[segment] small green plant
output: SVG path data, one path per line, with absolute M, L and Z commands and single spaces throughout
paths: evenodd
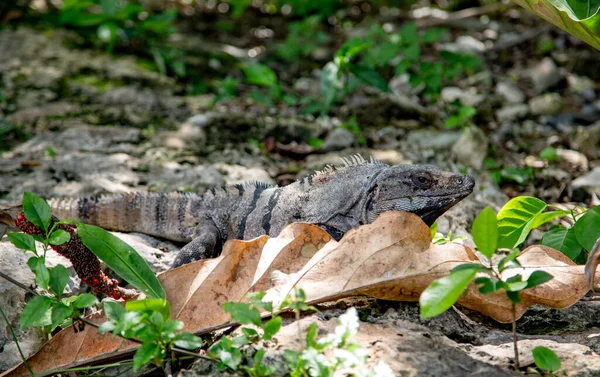
M 291 63 L 297 63 L 299 59 L 309 57 L 314 50 L 325 44 L 329 41 L 329 35 L 321 30 L 323 20 L 323 16 L 318 14 L 306 18 L 301 21 L 293 22 L 288 25 L 288 34 L 285 40 L 276 46 L 276 52 L 279 57 Z
M 341 128 L 345 129 L 350 132 L 355 136 L 357 141 L 359 145 L 364 146 L 367 144 L 367 140 L 363 134 L 362 130 L 356 119 L 356 116 L 353 116 L 345 122 L 340 125 L 340 129 Z
M 178 347 L 189 350 L 198 349 L 204 344 L 200 338 L 188 332 L 179 332 L 184 326 L 183 322 L 170 319 L 170 305 L 165 299 L 145 299 L 134 301 L 128 301 L 124 307 L 116 302 L 106 300 L 103 304 L 104 312 L 108 320 L 101 325 L 98 330 L 101 334 L 109 332 L 127 339 L 136 339 L 142 342 L 133 357 L 133 368 L 135 372 L 144 365 L 150 362 L 164 370 L 166 357 L 173 357 L 174 347 Z
M 546 203 L 538 199 L 530 197 L 518 197 L 509 201 L 496 215 L 490 207 L 485 208 L 474 221 L 472 231 L 473 239 L 479 251 L 484 257 L 484 263 L 472 263 L 459 265 L 453 269 L 448 276 L 436 280 L 430 284 L 420 297 L 421 310 L 421 317 L 426 318 L 439 315 L 451 307 L 458 299 L 469 284 L 474 281 L 480 293 L 488 294 L 503 290 L 512 304 L 513 326 L 515 357 L 515 366 L 519 368 L 516 328 L 515 305 L 520 302 L 519 294 L 522 290 L 535 287 L 552 279 L 552 275 L 540 270 L 524 275 L 517 270 L 509 271 L 521 267 L 517 259 L 520 251 L 517 247 L 525 241 L 530 231 L 558 217 L 564 216 L 569 213 L 561 210 L 543 212 L 547 207 Z M 496 267 L 492 265 L 491 258 L 498 248 L 511 251 L 500 260 Z
M 561 366 L 561 361 L 559 357 L 550 349 L 546 347 L 540 346 L 536 346 L 532 351 L 533 358 L 536 365 L 542 372 L 541 374 L 537 369 L 531 368 L 528 369 L 528 373 L 545 376 L 555 376 L 554 372 L 558 371 Z
M 575 215 L 574 210 L 565 212 L 573 218 L 574 224 L 572 227 L 568 228 L 562 225 L 556 225 L 550 228 L 542 237 L 541 244 L 559 250 L 572 260 L 579 264 L 585 264 L 589 253 L 593 248 L 596 240 L 600 238 L 600 207 L 597 206 L 588 210 L 578 208 L 583 214 L 578 219 Z
M 477 56 L 460 54 L 442 50 L 435 62 L 424 61 L 421 57 L 421 49 L 442 39 L 448 32 L 444 29 L 438 28 L 430 29 L 424 32 L 419 32 L 414 22 L 405 25 L 396 32 L 387 32 L 382 26 L 374 24 L 363 38 L 350 39 L 337 51 L 332 61 L 326 64 L 322 71 L 321 80 L 321 95 L 324 100 L 322 112 L 328 112 L 338 95 L 351 92 L 361 83 L 378 89 L 384 92 L 390 91 L 386 81 L 379 72 L 389 72 L 391 67 L 396 75 L 408 74 L 411 85 L 426 98 L 436 102 L 442 88 L 446 83 L 454 81 L 462 75 L 474 73 L 482 64 Z M 468 121 L 472 116 L 469 109 L 465 108 L 459 121 Z
M 454 128 L 461 127 L 465 128 L 473 125 L 472 119 L 476 114 L 476 109 L 473 107 L 468 105 L 464 105 L 458 101 L 452 105 L 452 111 L 450 116 L 446 119 L 445 124 L 445 128 Z
M 175 24 L 177 13 L 176 9 L 172 8 L 162 12 L 151 12 L 138 3 L 128 0 L 64 0 L 58 14 L 51 14 L 48 19 L 53 24 L 74 29 L 88 42 L 98 47 L 102 47 L 111 52 L 116 49 L 123 48 L 140 52 L 152 57 L 156 66 L 161 73 L 166 74 L 171 71 L 178 76 L 186 76 L 184 57 L 182 51 L 164 45 L 164 40 L 176 31 Z
M 453 236 L 451 231 L 446 235 L 443 234 L 437 231 L 438 229 L 438 223 L 436 220 L 430 227 L 430 232 L 433 244 L 442 245 L 450 242 L 461 243 L 461 244 L 468 238 L 465 236 Z
M 539 157 L 551 163 L 555 162 L 557 160 L 558 156 L 555 148 L 549 146 L 545 148 L 540 152 Z
M 484 162 L 487 169 L 489 169 L 490 178 L 497 184 L 512 182 L 523 185 L 533 181 L 535 177 L 533 168 L 529 166 L 522 167 L 508 166 L 499 166 L 494 158 L 487 158 Z
M 305 338 L 307 344 L 300 350 L 285 350 L 284 357 L 292 377 L 314 376 L 327 377 L 335 375 L 336 371 L 347 368 L 360 367 L 366 360 L 367 355 L 365 350 L 357 344 L 350 342 L 350 338 L 357 333 L 359 324 L 356 309 L 351 308 L 339 318 L 337 327 L 334 332 L 319 339 L 317 335 L 317 323 L 312 323 L 308 328 L 306 336 L 302 337 L 302 331 L 298 322 L 298 334 L 299 340 Z M 223 309 L 229 313 L 233 320 L 245 326 L 241 329 L 242 335 L 234 338 L 224 337 L 210 347 L 208 351 L 208 355 L 218 360 L 217 365 L 220 371 L 241 369 L 251 377 L 265 377 L 271 375 L 275 370 L 273 366 L 264 365 L 263 360 L 265 352 L 262 348 L 257 349 L 254 355 L 252 366 L 241 365 L 243 361 L 241 348 L 252 344 L 256 345 L 261 340 L 271 340 L 281 328 L 281 317 L 274 314 L 268 322 L 263 323 L 260 310 L 273 313 L 272 303 L 263 301 L 266 293 L 260 292 L 247 297 L 250 302 L 231 302 L 223 304 Z M 281 309 L 293 310 L 299 322 L 301 312 L 318 309 L 306 304 L 306 293 L 301 289 L 296 289 L 292 295 L 287 297 L 281 305 Z M 372 371 L 368 371 L 363 375 L 370 376 L 393 376 L 392 372 L 387 365 L 381 363 Z
M 42 235 L 34 235 L 13 232 L 6 234 L 15 247 L 34 254 L 27 263 L 35 276 L 37 286 L 44 291 L 44 294 L 33 297 L 26 305 L 21 316 L 20 325 L 21 329 L 31 326 L 40 326 L 47 327 L 49 333 L 59 326 L 64 327 L 81 316 L 82 309 L 96 305 L 98 301 L 94 295 L 87 293 L 66 298 L 63 295 L 69 281 L 69 272 L 64 266 L 58 265 L 52 268 L 46 268 L 46 253 L 50 247 L 64 244 L 70 240 L 70 235 L 67 231 L 56 228 L 62 224 L 68 223 L 68 221 L 57 222 L 51 223 L 50 209 L 45 201 L 31 192 L 25 192 L 22 201 L 24 218 L 42 230 Z M 36 240 L 42 245 L 42 251 L 37 250 Z

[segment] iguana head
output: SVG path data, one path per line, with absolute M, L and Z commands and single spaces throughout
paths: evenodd
M 298 220 L 318 224 L 335 237 L 338 238 L 350 229 L 362 224 L 372 223 L 381 213 L 394 210 L 411 212 L 417 214 L 429 225 L 450 208 L 472 193 L 475 179 L 465 174 L 446 172 L 434 166 L 424 165 L 401 165 L 389 166 L 372 159 L 369 163 L 358 155 L 344 160 L 344 167 L 330 167 L 310 177 L 308 186 L 303 180 L 296 183 L 300 187 L 307 187 L 308 197 L 299 205 L 304 210 Z
M 468 175 L 457 173 L 446 172 L 434 166 L 426 165 L 398 165 L 385 168 L 377 175 L 370 186 L 363 204 L 363 222 L 372 223 L 378 215 L 386 211 L 397 210 L 411 212 L 420 216 L 427 225 L 431 225 L 437 218 L 453 206 L 472 193 L 474 185 L 474 179 Z

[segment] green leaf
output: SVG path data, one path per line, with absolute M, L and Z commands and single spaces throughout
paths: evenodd
M 472 228 L 473 239 L 479 251 L 487 257 L 490 258 L 496 251 L 498 243 L 498 225 L 496 215 L 490 206 L 489 206 L 484 209 L 474 221 Z
M 69 275 L 70 277 L 68 270 L 64 266 L 60 264 L 49 270 L 49 285 L 53 292 L 57 295 L 60 300 L 64 290 L 69 280 Z
M 277 82 L 277 77 L 275 72 L 269 67 L 265 65 L 256 63 L 252 63 L 241 66 L 241 69 L 246 77 L 248 83 L 265 87 L 269 87 L 274 86 Z
M 48 269 L 45 265 L 45 259 L 42 257 L 31 257 L 27 263 L 30 268 L 34 273 L 36 277 L 36 284 L 47 291 L 50 278 Z
M 574 226 L 577 240 L 586 250 L 590 251 L 593 247 L 598 238 L 600 238 L 600 205 L 589 210 L 582 216 L 578 219 Z
M 186 349 L 191 350 L 202 347 L 203 343 L 201 338 L 192 334 L 188 332 L 184 332 L 176 335 L 173 342 L 176 346 Z
M 22 330 L 27 327 L 32 325 L 42 317 L 46 315 L 50 308 L 52 301 L 49 297 L 43 296 L 35 296 L 29 301 L 23 310 L 20 320 L 20 329 Z
M 255 308 L 262 309 L 269 312 L 273 312 L 273 306 L 272 302 L 266 302 L 262 300 L 265 296 L 267 292 L 253 292 L 246 295 L 250 301 L 250 302 Z
M 264 332 L 263 337 L 266 340 L 271 340 L 274 335 L 280 330 L 281 326 L 281 321 L 282 321 L 281 317 L 277 316 L 273 318 L 266 322 L 263 328 Z
M 110 268 L 117 274 L 136 288 L 144 293 L 148 298 L 166 298 L 165 291 L 145 260 L 130 246 L 126 243 L 103 229 L 98 227 L 77 222 L 78 234 L 86 247 L 87 247 Z
M 101 324 L 98 328 L 98 330 L 99 334 L 103 334 L 107 332 L 112 332 L 115 328 L 115 322 L 109 320 Z
M 435 237 L 438 229 L 438 224 L 437 219 L 430 227 L 430 235 L 432 239 Z
M 445 37 L 446 34 L 448 34 L 448 29 L 444 28 L 431 28 L 423 32 L 423 33 L 421 37 L 424 43 L 429 44 L 435 43 Z
M 123 306 L 116 302 L 110 301 L 103 301 L 103 307 L 105 316 L 112 321 L 118 321 L 124 317 L 126 313 L 126 309 Z
M 530 229 L 534 229 L 556 218 L 562 217 L 570 214 L 570 212 L 566 211 L 558 210 L 556 211 L 552 211 L 539 214 L 533 221 L 531 225 Z
M 598 0 L 581 1 L 573 0 L 516 0 L 516 3 L 529 10 L 587 43 L 597 49 L 600 49 L 600 40 L 598 33 L 599 16 L 598 11 L 600 4 Z
M 68 306 L 58 303 L 52 306 L 51 321 L 52 321 L 50 326 L 52 330 L 61 324 L 69 317 L 70 317 L 73 312 L 73 307 Z
M 97 298 L 92 294 L 88 293 L 83 293 L 73 302 L 73 306 L 76 308 L 86 308 L 97 304 L 98 302 Z
M 582 253 L 582 248 L 577 239 L 574 227 L 567 229 L 562 226 L 554 227 L 544 234 L 541 240 L 541 244 L 555 249 L 560 251 L 572 260 L 574 260 Z
M 436 316 L 446 311 L 455 303 L 469 283 L 473 280 L 478 270 L 470 269 L 454 272 L 447 276 L 433 281 L 422 293 L 420 297 L 420 310 L 422 319 Z
M 521 302 L 519 291 L 506 291 L 506 294 L 507 296 L 511 302 L 517 304 Z
M 532 288 L 534 287 L 542 284 L 553 279 L 552 275 L 544 271 L 540 270 L 536 271 L 534 271 L 526 280 L 527 284 L 526 288 Z
M 70 239 L 70 234 L 67 232 L 61 229 L 56 229 L 58 230 L 53 231 L 51 235 L 49 236 L 48 241 L 50 244 L 55 245 L 61 245 L 69 241 Z
M 125 305 L 126 311 L 147 311 L 160 312 L 164 320 L 168 320 L 170 317 L 170 305 L 168 301 L 164 299 L 141 299 L 143 300 L 127 301 Z
M 539 157 L 550 162 L 553 162 L 557 160 L 558 156 L 555 148 L 549 146 L 545 148 L 540 152 Z
M 156 343 L 152 342 L 153 343 L 145 343 L 138 349 L 134 355 L 133 360 L 133 366 L 134 372 L 138 370 L 144 365 L 154 359 L 154 358 L 159 352 L 159 348 Z
M 386 81 L 383 79 L 375 69 L 359 65 L 349 64 L 350 71 L 359 79 L 368 85 L 378 89 L 384 92 L 391 92 Z
M 520 265 L 516 259 L 520 252 L 520 250 L 516 249 L 506 256 L 506 257 L 502 258 L 498 264 L 498 270 L 499 272 L 503 272 L 506 268 L 510 268 L 513 267 L 512 264 L 516 264 L 516 267 Z
M 495 278 L 489 277 L 479 277 L 475 279 L 475 284 L 480 285 L 479 292 L 483 294 L 489 294 L 498 291 L 504 287 L 504 283 L 500 280 Z
M 244 325 L 249 324 L 253 324 L 260 327 L 262 323 L 260 313 L 257 309 L 249 307 L 251 305 L 247 303 L 237 302 L 225 302 L 222 306 L 225 311 L 230 314 L 231 318 L 235 321 L 239 323 Z
M 484 265 L 477 263 L 464 263 L 455 267 L 451 270 L 451 274 L 452 273 L 465 270 L 475 270 L 476 272 L 483 271 L 488 271 L 488 270 Z
M 26 219 L 43 230 L 44 233 L 46 233 L 50 224 L 51 218 L 51 213 L 50 208 L 46 201 L 34 194 L 30 192 L 24 192 L 23 197 L 22 204 L 24 212 Z
M 451 116 L 447 118 L 444 124 L 446 128 L 454 128 L 459 126 L 463 123 L 461 119 L 457 116 Z
M 242 355 L 239 349 L 232 346 L 231 340 L 227 337 L 223 337 L 208 350 L 208 356 L 219 359 L 218 367 L 220 371 L 224 371 L 227 367 L 233 370 L 236 370 L 240 364 L 242 360 Z
M 558 371 L 561 367 L 561 360 L 553 351 L 548 348 L 542 346 L 538 346 L 533 349 L 532 353 L 536 366 L 541 369 L 548 372 L 554 372 Z
M 34 252 L 37 256 L 37 252 L 35 246 L 35 240 L 30 234 L 12 232 L 7 234 L 10 241 L 14 246 L 20 249 Z
M 521 196 L 512 199 L 500 210 L 497 216 L 498 222 L 498 232 L 499 236 L 498 243 L 498 247 L 511 249 L 524 242 L 531 229 L 531 225 L 533 221 L 546 207 L 546 203 L 539 199 L 533 197 Z

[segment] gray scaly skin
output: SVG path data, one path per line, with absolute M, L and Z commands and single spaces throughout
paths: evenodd
M 240 184 L 220 189 L 213 189 L 204 195 L 185 193 L 136 193 L 89 198 L 53 199 L 49 201 L 54 214 L 60 218 L 73 218 L 111 230 L 139 232 L 185 243 L 172 266 L 176 267 L 199 259 L 219 256 L 226 240 L 233 239 L 251 239 L 264 234 L 275 236 L 286 226 L 294 222 L 307 222 L 323 228 L 338 240 L 349 230 L 362 224 L 372 223 L 378 215 L 386 211 L 399 210 L 415 213 L 430 225 L 442 214 L 471 193 L 474 186 L 474 178 L 463 174 L 444 172 L 435 166 L 417 165 L 405 165 L 389 166 L 373 159 L 368 163 L 359 155 L 344 160 L 345 166 L 336 168 L 331 167 L 284 187 L 273 187 L 259 183 Z

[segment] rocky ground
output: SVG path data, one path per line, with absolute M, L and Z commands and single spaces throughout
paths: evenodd
M 385 96 L 366 89 L 349 97 L 334 117 L 299 116 L 291 109 L 264 109 L 235 98 L 211 107 L 211 95 L 187 96 L 177 81 L 138 66 L 134 57 L 111 55 L 68 47 L 77 36 L 63 31 L 42 31 L 25 28 L 0 30 L 0 52 L 0 68 L 2 95 L 2 151 L 0 169 L 0 204 L 18 202 L 25 190 L 47 197 L 83 196 L 139 190 L 203 192 L 211 187 L 252 180 L 283 185 L 330 164 L 339 164 L 341 157 L 359 153 L 390 163 L 433 163 L 450 170 L 465 169 L 478 179 L 475 193 L 440 219 L 439 232 L 467 236 L 474 217 L 488 204 L 498 210 L 512 195 L 533 195 L 552 203 L 596 204 L 600 188 L 600 168 L 597 148 L 600 141 L 600 101 L 595 100 L 597 72 L 590 67 L 597 59 L 597 52 L 575 44 L 567 35 L 545 28 L 539 37 L 506 49 L 497 47 L 519 37 L 519 29 L 507 22 L 496 22 L 501 35 L 492 46 L 466 34 L 452 43 L 487 57 L 486 69 L 442 91 L 441 101 L 450 102 L 459 97 L 463 103 L 480 106 L 474 127 L 463 130 L 444 129 L 438 120 L 439 108 L 422 106 L 401 77 L 391 83 L 394 93 Z M 370 351 L 372 363 L 384 359 L 399 376 L 511 376 L 512 340 L 509 328 L 459 308 L 431 320 L 420 321 L 415 304 L 360 300 L 362 325 L 357 340 Z M 547 345 L 560 355 L 566 376 L 600 376 L 597 303 L 585 300 L 565 310 L 533 309 L 519 323 L 523 366 L 532 363 L 530 350 L 537 345 Z M 167 269 L 179 246 L 136 234 L 119 235 L 144 255 L 156 272 Z M 0 267 L 28 286 L 35 282 L 22 252 L 12 247 L 4 238 L 0 243 Z M 12 326 L 17 330 L 19 314 L 28 298 L 25 292 L 5 281 L 0 281 L 0 296 Z M 0 371 L 19 361 L 18 353 L 6 326 L 0 326 Z M 321 314 L 303 318 L 303 323 L 318 318 L 321 330 L 331 329 L 345 302 L 326 307 Z M 41 345 L 45 336 L 36 329 L 18 332 L 21 346 L 28 355 Z M 543 38 L 554 40 L 560 47 L 532 60 L 524 53 Z M 361 146 L 357 135 L 340 127 L 340 119 L 355 115 L 367 143 Z M 277 353 L 296 341 L 294 324 L 287 325 L 272 352 Z M 517 184 L 509 171 L 500 171 L 500 167 L 531 168 L 531 178 Z M 549 145 L 556 148 L 556 159 L 540 159 L 539 152 Z M 322 149 L 315 150 L 304 143 L 310 137 L 325 139 Z M 317 79 L 305 79 L 299 89 L 309 91 L 319 87 Z M 76 293 L 84 289 L 75 276 L 68 286 Z M 475 20 L 468 32 L 479 37 L 483 32 Z M 496 169 L 504 178 L 499 186 L 491 177 Z M 67 263 L 62 257 L 51 255 L 50 264 Z M 213 373 L 200 364 L 192 368 L 201 374 Z M 498 168 L 491 166 L 488 157 L 496 161 Z

